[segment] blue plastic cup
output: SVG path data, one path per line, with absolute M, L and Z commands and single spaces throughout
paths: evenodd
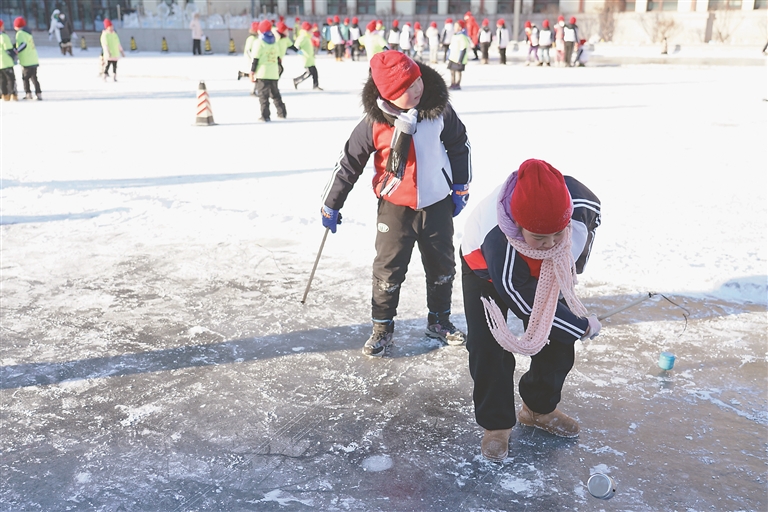
M 658 365 L 661 369 L 665 370 L 669 370 L 673 369 L 675 360 L 676 359 L 675 355 L 670 352 L 665 351 L 660 354 Z

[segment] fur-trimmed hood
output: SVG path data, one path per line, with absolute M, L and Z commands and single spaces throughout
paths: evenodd
M 449 93 L 445 81 L 437 71 L 425 64 L 417 62 L 421 71 L 421 75 L 424 85 L 424 92 L 417 108 L 419 115 L 419 120 L 426 119 L 437 119 L 443 112 L 449 100 Z M 377 104 L 379 92 L 370 74 L 362 90 L 362 104 L 368 123 L 382 123 L 391 124 Z

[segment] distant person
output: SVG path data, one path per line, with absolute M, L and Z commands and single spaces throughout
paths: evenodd
M 574 50 L 576 47 L 579 40 L 579 33 L 575 17 L 571 17 L 568 24 L 564 25 L 564 35 L 565 53 L 564 58 L 566 67 L 572 67 L 574 63 Z
M 333 51 L 336 61 L 339 62 L 343 61 L 346 47 L 346 41 L 343 36 L 340 24 L 340 20 L 339 16 L 335 16 L 333 19 L 329 29 L 329 33 L 330 41 L 333 46 Z
M 200 16 L 199 13 L 195 12 L 189 25 L 189 29 L 191 30 L 191 33 L 193 45 L 192 51 L 193 55 L 202 55 L 201 42 L 204 36 L 200 20 Z
M 117 82 L 117 62 L 120 57 L 126 57 L 121 45 L 119 37 L 115 31 L 112 23 L 110 19 L 104 19 L 103 22 L 104 29 L 101 34 L 100 39 L 104 64 L 103 73 L 104 82 L 109 76 L 109 68 L 112 67 L 113 71 L 113 81 Z
M 272 29 L 272 22 L 265 20 L 259 23 L 259 40 L 258 49 L 251 65 L 251 80 L 257 83 L 256 88 L 260 104 L 261 116 L 258 121 L 267 122 L 271 121 L 269 102 L 270 97 L 275 105 L 278 118 L 285 119 L 287 115 L 286 107 L 283 101 L 278 86 L 280 61 L 279 50 Z
M 478 24 L 471 11 L 467 11 L 464 17 L 467 35 L 471 42 L 471 48 L 473 52 L 474 56 L 474 60 L 479 60 L 478 54 L 479 48 L 479 34 L 480 28 Z
M 68 54 L 73 57 L 72 46 L 72 40 L 76 35 L 71 20 L 62 12 L 59 17 L 59 32 L 61 40 L 60 45 L 62 55 Z
M 410 22 L 406 22 L 403 28 L 400 33 L 399 44 L 399 49 L 405 54 L 410 57 L 412 56 L 413 38 L 413 31 Z
M 550 51 L 554 42 L 554 32 L 551 30 L 549 20 L 545 19 L 542 23 L 542 28 L 539 33 L 539 47 L 541 51 L 541 61 L 544 66 L 550 66 L 551 60 Z
M 401 287 L 405 279 L 414 244 L 418 244 L 426 276 L 427 300 L 428 309 L 426 335 L 449 345 L 464 344 L 464 334 L 450 321 L 452 288 L 455 271 L 453 218 L 461 212 L 468 200 L 471 175 L 471 155 L 465 127 L 449 103 L 445 82 L 439 73 L 426 64 L 417 63 L 401 52 L 389 50 L 375 54 L 371 61 L 369 75 L 361 93 L 365 116 L 354 129 L 333 169 L 333 174 L 324 192 L 321 213 L 322 224 L 334 234 L 341 219 L 339 211 L 373 155 L 373 191 L 378 199 L 376 253 L 373 265 L 372 301 L 372 334 L 363 346 L 363 353 L 374 358 L 387 355 L 392 344 Z
M 284 69 L 282 63 L 289 48 L 294 48 L 293 42 L 288 34 L 288 27 L 283 21 L 279 21 L 273 31 L 273 33 L 277 33 L 278 38 L 276 42 L 278 48 L 279 66 L 279 76 L 282 76 Z
M 437 27 L 437 23 L 433 21 L 427 29 L 425 33 L 429 49 L 429 59 L 430 63 L 435 64 L 438 62 L 438 53 L 440 46 L 440 32 Z
M 259 21 L 253 21 L 249 29 L 249 34 L 245 41 L 244 45 L 243 54 L 246 60 L 246 64 L 249 69 L 258 50 L 259 35 L 258 31 Z M 242 72 L 238 71 L 238 79 L 251 76 L 249 72 Z M 253 84 L 253 88 L 250 94 L 256 96 L 257 93 L 255 81 Z
M 366 55 L 369 63 L 376 54 L 388 49 L 387 42 L 383 37 L 378 29 L 375 21 L 370 21 L 366 28 L 366 33 L 360 39 L 360 43 L 365 49 Z
M 504 18 L 500 18 L 497 22 L 496 32 L 495 35 L 498 47 L 500 58 L 500 65 L 506 65 L 507 60 L 506 57 L 506 51 L 509 41 L 509 32 L 506 26 Z
M 25 18 L 20 16 L 14 20 L 14 29 L 16 30 L 15 45 L 15 52 L 18 57 L 18 61 L 22 68 L 22 78 L 25 95 L 24 99 L 27 100 L 33 99 L 30 83 L 35 87 L 35 100 L 43 100 L 42 96 L 41 87 L 37 76 L 37 72 L 39 65 L 39 59 L 38 55 L 32 34 L 26 27 L 26 22 Z
M 466 32 L 466 26 L 464 20 L 458 20 L 454 26 L 454 34 L 448 52 L 448 68 L 451 74 L 451 84 L 449 89 L 454 90 L 461 90 L 461 85 L 462 75 L 468 61 L 469 54 L 472 44 Z
M 387 45 L 390 49 L 395 50 L 399 50 L 400 39 L 400 35 L 399 20 L 395 19 L 392 23 L 392 27 L 387 38 Z
M 470 373 L 474 382 L 473 396 L 476 421 L 484 430 L 480 451 L 487 460 L 500 461 L 507 457 L 510 435 L 516 422 L 541 429 L 557 436 L 572 438 L 579 436 L 579 422 L 557 409 L 565 379 L 575 362 L 574 341 L 594 337 L 600 332 L 601 325 L 596 316 L 589 315 L 574 291 L 575 274 L 582 272 L 590 255 L 596 231 L 601 219 L 599 199 L 584 185 L 572 177 L 564 176 L 547 162 L 531 159 L 525 161 L 492 194 L 482 201 L 466 220 L 460 253 Z M 515 353 L 530 357 L 530 369 L 520 378 L 518 391 L 523 403 L 516 418 L 514 381 L 516 362 Z M 510 311 L 523 322 L 525 332 L 520 338 L 507 329 L 506 317 Z
M 564 37 L 565 23 L 564 16 L 558 16 L 558 21 L 555 27 L 555 42 L 556 54 L 558 66 L 565 66 L 565 46 Z
M 591 53 L 586 43 L 587 43 L 586 39 L 580 39 L 577 53 L 575 59 L 575 63 L 577 67 L 584 67 L 588 61 Z
M 54 9 L 51 15 L 48 34 L 49 34 L 49 40 L 55 38 L 59 46 L 61 42 L 60 27 L 61 29 L 60 18 L 60 14 L 61 14 L 59 9 Z
M 359 25 L 359 19 L 356 17 L 352 17 L 351 24 L 349 29 L 350 57 L 352 61 L 356 61 L 361 52 L 360 41 L 359 41 L 363 34 Z
M 16 56 L 16 51 L 8 35 L 4 29 L 4 22 L 0 18 L 0 89 L 3 101 L 18 101 L 17 86 L 15 76 L 14 67 Z
M 310 32 L 312 28 L 309 22 L 303 22 L 301 29 L 294 43 L 294 45 L 298 50 L 303 60 L 305 71 L 302 75 L 293 79 L 294 88 L 297 89 L 299 84 L 308 78 L 312 77 L 314 90 L 322 90 L 319 85 L 318 71 L 315 65 L 315 50 Z
M 526 59 L 526 66 L 531 64 L 536 65 L 540 64 L 538 53 L 539 41 L 539 30 L 537 26 L 530 21 L 525 21 L 525 32 L 529 48 L 529 50 Z
M 452 18 L 446 18 L 440 37 L 440 42 L 444 52 L 444 62 L 448 62 L 448 53 L 449 49 L 454 33 L 454 26 Z
M 489 21 L 486 17 L 482 22 L 478 38 L 481 54 L 481 64 L 489 64 L 489 50 L 492 40 L 493 35 L 490 29 L 489 25 Z
M 426 48 L 427 44 L 425 33 L 422 29 L 420 22 L 414 22 L 414 38 L 413 36 L 414 43 L 413 47 L 414 53 L 414 59 L 418 61 L 422 61 L 423 57 L 423 53 Z

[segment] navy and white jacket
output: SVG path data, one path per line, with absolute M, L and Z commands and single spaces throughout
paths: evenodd
M 498 225 L 496 208 L 501 186 L 479 204 L 467 219 L 461 249 L 463 258 L 476 275 L 493 283 L 495 289 L 514 314 L 523 321 L 526 326 L 533 306 L 541 261 L 525 257 L 512 247 Z M 601 223 L 600 201 L 584 184 L 569 176 L 565 176 L 565 182 L 570 193 L 574 207 L 571 221 L 572 233 L 572 252 L 576 265 L 577 273 L 582 273 L 589 257 L 597 228 Z M 562 299 L 558 304 L 549 340 L 572 344 L 587 332 L 588 320 L 573 314 Z
M 376 196 L 397 205 L 421 209 L 437 203 L 452 193 L 452 184 L 468 184 L 471 180 L 471 151 L 465 127 L 448 101 L 449 95 L 444 79 L 434 70 L 426 64 L 419 63 L 425 90 L 418 106 L 418 121 L 416 131 L 413 135 L 401 183 L 395 190 L 387 192 L 384 186 L 387 182 L 386 164 L 390 153 L 394 130 L 393 124 L 389 121 L 376 103 L 379 93 L 370 75 L 363 89 L 362 100 L 365 116 L 354 129 L 333 169 L 331 177 L 323 194 L 324 206 L 337 210 L 341 209 L 348 195 L 361 175 L 371 155 L 374 159 L 373 189 Z

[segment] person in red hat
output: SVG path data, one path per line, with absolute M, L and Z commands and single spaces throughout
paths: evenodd
M 113 81 L 117 82 L 117 62 L 120 57 L 126 57 L 121 45 L 119 37 L 115 31 L 112 22 L 108 19 L 104 19 L 103 22 L 104 29 L 101 34 L 100 38 L 100 42 L 102 49 L 102 58 L 105 63 L 102 77 L 105 82 L 109 75 L 109 68 L 112 67 L 113 71 Z
M 454 32 L 454 24 L 452 18 L 447 18 L 441 31 L 440 39 L 440 43 L 443 49 L 444 53 L 444 58 L 443 62 L 448 62 L 448 56 L 449 48 L 453 38 Z
M 564 25 L 565 61 L 565 65 L 571 68 L 574 64 L 573 59 L 574 53 L 574 49 L 578 46 L 578 42 L 580 37 L 575 17 L 571 17 L 568 24 Z
M 538 54 L 539 42 L 539 30 L 537 26 L 530 21 L 525 21 L 525 32 L 529 48 L 526 60 L 526 66 L 533 64 L 534 65 L 540 65 L 540 62 Z
M 313 40 L 311 33 L 312 28 L 309 22 L 304 22 L 296 39 L 295 46 L 298 50 L 304 61 L 305 72 L 300 76 L 293 79 L 294 88 L 297 89 L 299 84 L 311 76 L 313 80 L 313 89 L 322 91 L 319 85 L 318 73 L 315 64 L 315 52 Z
M 26 28 L 26 20 L 22 17 L 17 17 L 14 21 L 13 25 L 16 32 L 14 54 L 18 57 L 18 61 L 22 68 L 22 80 L 25 93 L 25 100 L 33 99 L 31 89 L 30 83 L 34 86 L 35 92 L 35 99 L 42 100 L 41 86 L 37 77 L 37 72 L 39 65 L 39 59 L 32 33 Z
M 243 54 L 246 60 L 247 65 L 250 69 L 251 65 L 258 49 L 259 33 L 258 26 L 259 28 L 259 21 L 253 21 L 250 26 L 249 30 L 249 34 L 245 41 L 244 45 Z M 245 77 L 248 77 L 250 73 L 238 71 L 238 80 Z M 251 95 L 255 96 L 257 94 L 256 87 L 256 83 L 254 83 Z
M 438 51 L 440 47 L 440 32 L 437 26 L 437 23 L 433 21 L 430 24 L 425 33 L 426 38 L 429 49 L 429 59 L 430 63 L 435 64 L 438 62 Z
M 349 57 L 351 45 L 350 18 L 346 17 L 343 22 L 340 26 L 342 36 L 345 42 L 344 57 Z
M 506 51 L 509 41 L 509 32 L 504 19 L 500 18 L 497 22 L 496 27 L 495 37 L 497 42 L 501 65 L 506 65 Z
M 296 50 L 293 41 L 288 34 L 288 26 L 282 21 L 278 21 L 273 31 L 277 36 L 276 44 L 278 48 L 279 66 L 279 76 L 283 75 L 284 68 L 282 63 L 289 48 Z
M 472 44 L 472 50 L 474 54 L 474 60 L 479 60 L 478 54 L 479 48 L 479 34 L 480 28 L 476 20 L 471 11 L 467 11 L 464 17 L 465 27 L 469 38 Z
M 489 50 L 492 40 L 493 34 L 489 26 L 490 22 L 486 17 L 482 22 L 478 39 L 480 47 L 481 55 L 481 64 L 489 64 Z
M 17 87 L 14 70 L 14 63 L 16 55 L 15 49 L 9 37 L 4 30 L 4 22 L 0 18 L 0 89 L 3 101 L 18 101 Z
M 358 60 L 358 56 L 361 52 L 360 45 L 360 39 L 363 35 L 362 31 L 359 25 L 359 21 L 358 17 L 353 17 L 349 29 L 349 39 L 350 57 L 352 61 Z
M 346 40 L 343 36 L 341 28 L 339 16 L 335 16 L 332 21 L 329 31 L 330 37 L 330 42 L 332 45 L 334 55 L 337 62 L 339 62 L 343 60 L 346 47 Z
M 287 111 L 278 87 L 278 82 L 280 75 L 281 58 L 279 56 L 279 51 L 272 28 L 272 23 L 268 20 L 262 20 L 259 25 L 259 39 L 255 56 L 251 66 L 251 80 L 255 82 L 260 105 L 261 116 L 258 121 L 267 122 L 271 121 L 269 102 L 270 97 L 275 105 L 278 118 L 285 119 L 287 115 Z
M 550 51 L 554 42 L 554 34 L 550 27 L 549 19 L 545 19 L 542 23 L 542 27 L 539 33 L 539 48 L 541 52 L 541 61 L 543 66 L 550 66 L 551 60 Z
M 440 74 L 427 64 L 417 63 L 401 52 L 389 50 L 374 55 L 370 62 L 370 73 L 361 93 L 365 117 L 354 129 L 334 167 L 333 175 L 324 192 L 321 213 L 322 224 L 334 234 L 341 220 L 340 211 L 353 187 L 360 177 L 372 154 L 374 171 L 373 190 L 378 200 L 376 254 L 373 265 L 372 302 L 373 332 L 364 345 L 363 354 L 379 358 L 389 353 L 392 343 L 401 286 L 405 279 L 414 244 L 418 244 L 426 276 L 428 309 L 426 335 L 451 345 L 464 344 L 464 334 L 451 323 L 451 297 L 455 270 L 453 217 L 459 214 L 467 203 L 472 172 L 470 147 L 465 127 L 450 104 L 447 88 Z
M 366 33 L 359 39 L 360 43 L 364 48 L 369 64 L 375 55 L 387 49 L 387 42 L 382 35 L 381 31 L 378 28 L 378 22 L 372 20 L 366 27 Z
M 565 21 L 564 16 L 560 15 L 558 19 L 557 23 L 555 27 L 555 43 L 556 55 L 558 66 L 565 66 L 565 44 L 564 39 Z
M 420 22 L 415 22 L 413 28 L 413 40 L 414 42 L 413 47 L 414 55 L 414 59 L 421 62 L 423 58 L 423 53 L 426 47 L 426 37 L 424 32 L 422 29 Z
M 461 85 L 462 75 L 469 57 L 469 51 L 472 47 L 472 43 L 467 34 L 465 20 L 459 20 L 455 23 L 454 30 L 454 34 L 448 52 L 448 68 L 451 72 L 451 81 L 450 90 L 461 90 Z
M 481 446 L 481 454 L 489 460 L 502 461 L 508 454 L 510 434 L 516 423 L 538 428 L 561 437 L 578 437 L 578 422 L 557 409 L 565 380 L 574 363 L 574 342 L 579 339 L 594 338 L 602 327 L 595 315 L 590 315 L 575 293 L 575 275 L 583 271 L 592 249 L 596 230 L 601 221 L 600 201 L 586 186 L 570 176 L 564 176 L 550 164 L 541 160 L 531 159 L 524 162 L 489 196 L 480 203 L 467 219 L 460 251 L 470 373 L 474 382 L 473 396 L 476 421 L 484 430 Z M 517 416 L 514 401 L 514 377 L 516 362 L 514 354 L 530 356 L 530 369 L 520 378 L 518 391 L 523 403 Z M 525 331 L 520 337 L 509 331 L 505 318 L 510 311 L 522 321 Z
M 392 28 L 391 28 L 387 37 L 387 45 L 390 49 L 395 50 L 399 50 L 400 46 L 400 40 L 401 30 L 399 26 L 399 20 L 395 19 L 392 23 Z

